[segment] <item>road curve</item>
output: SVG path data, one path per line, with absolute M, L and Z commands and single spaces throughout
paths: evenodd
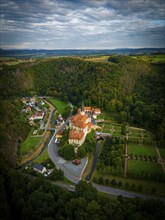
M 93 173 L 96 167 L 98 157 L 99 151 L 99 146 L 100 146 L 98 141 L 96 141 L 96 148 L 95 153 L 93 159 L 93 161 L 90 173 L 88 175 L 86 178 L 87 181 L 89 182 L 91 179 Z
M 93 183 L 92 182 L 93 187 L 95 187 L 98 191 L 103 192 L 110 195 L 118 196 L 122 195 L 124 197 L 130 198 L 134 198 L 139 197 L 145 199 L 158 199 L 162 201 L 163 201 L 164 205 L 165 203 L 165 199 L 162 198 L 157 196 L 144 194 L 140 193 L 127 191 L 119 189 L 114 188 L 101 185 L 100 185 Z

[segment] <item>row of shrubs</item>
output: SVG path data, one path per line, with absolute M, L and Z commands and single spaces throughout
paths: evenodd
M 148 155 L 143 155 L 139 154 L 141 155 L 135 154 L 129 154 L 130 158 L 133 159 L 145 161 L 157 162 L 157 157 L 155 156 L 150 156 L 152 155 L 146 156 Z
M 130 138 L 129 136 L 129 140 L 127 141 L 128 145 L 129 143 L 142 144 L 155 145 L 156 145 L 156 141 L 148 139 L 143 138 L 145 139 L 134 138 Z
M 115 187 L 128 190 L 139 192 L 144 192 L 145 190 L 145 192 L 149 190 L 147 189 L 145 189 L 141 184 L 137 185 L 133 184 L 129 184 L 128 182 L 123 182 L 120 180 L 118 181 L 115 179 L 110 180 L 106 178 L 105 180 L 101 175 L 99 178 L 94 177 L 93 179 L 93 183 L 94 182 L 98 184 L 109 186 Z M 154 186 L 150 191 L 150 193 L 156 193 L 156 189 Z
M 138 179 L 150 180 L 160 182 L 165 182 L 165 176 L 162 172 L 162 174 L 155 173 L 143 172 L 145 171 L 138 172 L 134 171 L 130 172 L 129 170 L 128 175 L 128 177 Z

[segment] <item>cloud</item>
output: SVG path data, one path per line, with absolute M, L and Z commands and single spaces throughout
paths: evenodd
M 2 47 L 15 46 L 19 45 L 26 46 L 29 48 L 47 48 L 51 49 L 62 48 L 100 48 L 129 47 L 129 41 L 132 48 L 134 44 L 144 47 L 148 44 L 155 44 L 154 39 L 157 39 L 156 45 L 160 47 L 164 47 L 163 35 L 164 29 L 164 0 L 98 0 L 16 0 L 1 0 L 1 22 L 2 26 L 1 31 Z M 146 41 L 146 35 L 148 39 Z

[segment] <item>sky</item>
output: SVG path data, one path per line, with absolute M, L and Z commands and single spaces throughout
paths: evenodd
M 127 48 L 161 47 L 165 47 L 165 0 L 0 0 L 0 12 L 1 16 L 0 37 L 0 48 L 7 49 L 104 49 Z

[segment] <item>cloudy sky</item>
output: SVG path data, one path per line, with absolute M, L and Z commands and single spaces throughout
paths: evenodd
M 0 47 L 5 49 L 14 48 L 20 49 L 24 48 L 33 49 L 102 49 L 150 47 L 165 47 L 165 0 L 0 0 L 1 20 L 1 43 Z

